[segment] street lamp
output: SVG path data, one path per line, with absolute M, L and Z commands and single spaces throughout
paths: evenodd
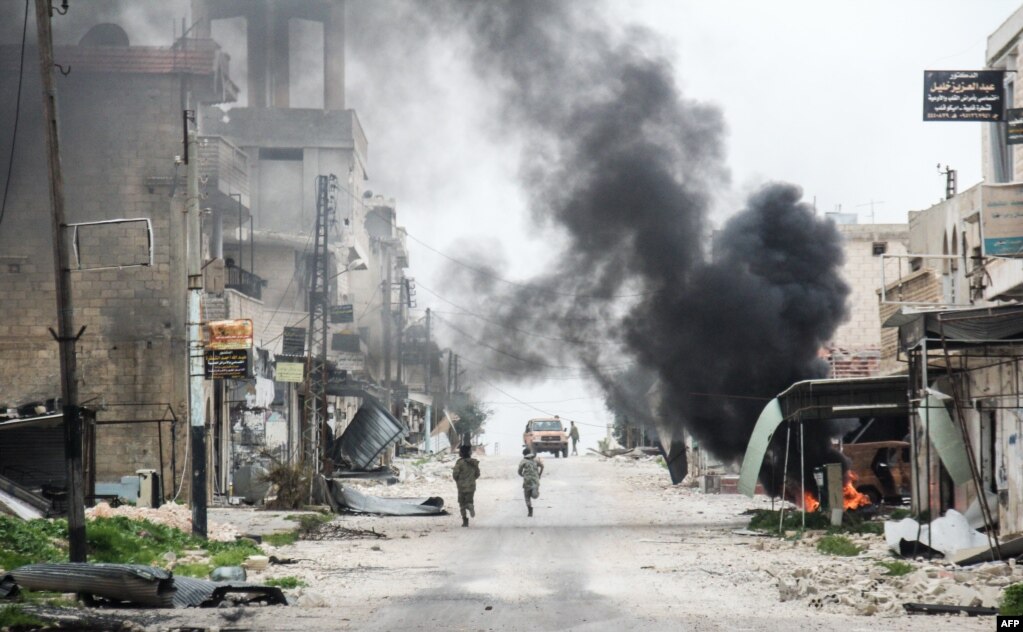
M 357 258 L 353 260 L 339 272 L 327 278 L 328 282 L 350 271 L 363 271 L 368 269 L 368 266 L 364 260 L 360 258 Z

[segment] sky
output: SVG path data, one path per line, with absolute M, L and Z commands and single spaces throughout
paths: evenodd
M 945 182 L 936 165 L 958 169 L 960 191 L 981 180 L 981 123 L 922 122 L 923 70 L 982 68 L 988 36 L 1021 5 L 1011 0 L 866 2 L 613 0 L 607 3 L 602 17 L 616 28 L 644 27 L 651 32 L 650 51 L 673 60 L 677 82 L 685 96 L 720 107 L 726 121 L 731 187 L 720 192 L 712 215 L 717 224 L 739 209 L 746 194 L 763 183 L 780 180 L 796 183 L 821 212 L 858 213 L 860 223 L 905 223 L 908 211 L 926 208 L 943 197 Z M 534 223 L 528 207 L 528 185 L 517 177 L 524 158 L 516 141 L 503 134 L 491 92 L 466 66 L 464 50 L 451 43 L 431 42 L 395 52 L 395 64 L 384 78 L 376 61 L 367 63 L 356 33 L 349 49 L 348 102 L 356 109 L 370 140 L 371 189 L 397 197 L 399 218 L 409 231 L 410 271 L 419 284 L 418 305 L 442 312 L 453 309 L 444 291 L 443 267 L 467 245 L 483 245 L 504 261 L 504 278 L 528 278 L 543 271 L 561 238 L 552 227 Z M 529 417 L 547 413 L 578 420 L 584 447 L 594 447 L 611 419 L 596 388 L 581 380 L 543 380 L 522 384 L 475 379 L 472 390 L 493 410 L 483 442 L 506 453 L 520 449 L 522 428 Z M 438 339 L 458 348 L 459 334 L 438 328 Z M 358 0 L 348 10 L 360 11 Z

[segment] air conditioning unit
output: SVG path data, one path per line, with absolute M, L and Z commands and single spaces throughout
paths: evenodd
M 139 491 L 136 506 L 141 507 L 157 508 L 163 503 L 162 490 L 159 473 L 155 470 L 151 469 L 140 469 L 136 471 L 139 480 Z

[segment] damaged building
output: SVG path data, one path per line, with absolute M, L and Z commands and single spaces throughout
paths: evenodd
M 406 358 L 400 350 L 404 331 L 413 326 L 414 282 L 405 274 L 410 262 L 394 200 L 368 191 L 368 142 L 355 111 L 345 105 L 345 2 L 337 0 L 295 2 L 195 0 L 172 7 L 190 13 L 168 46 L 150 45 L 151 29 L 136 35 L 137 18 L 111 23 L 108 12 L 78 10 L 59 23 L 54 54 L 59 63 L 73 70 L 58 81 L 59 116 L 69 223 L 88 223 L 67 236 L 77 255 L 72 276 L 75 328 L 86 327 L 76 349 L 81 400 L 90 408 L 87 437 L 88 496 L 121 495 L 138 470 L 156 471 L 162 498 L 188 494 L 189 349 L 186 334 L 186 246 L 183 124 L 197 131 L 201 186 L 203 276 L 202 322 L 249 322 L 244 373 L 221 377 L 208 373 L 203 388 L 209 498 L 262 499 L 261 475 L 271 461 L 298 462 L 342 434 L 367 401 L 377 402 L 400 429 L 374 457 L 385 461 L 400 437 L 419 431 L 414 447 L 423 447 L 424 415 L 441 416 L 424 379 L 410 392 L 404 383 L 429 354 Z M 21 448 L 23 441 L 13 424 L 23 427 L 29 414 L 52 418 L 58 409 L 59 363 L 49 328 L 55 321 L 53 268 L 48 222 L 46 167 L 40 109 L 28 105 L 40 92 L 38 72 L 19 63 L 20 45 L 0 45 L 0 81 L 13 86 L 21 73 L 25 84 L 20 105 L 8 91 L 0 100 L 0 115 L 10 121 L 20 106 L 10 194 L 0 230 L 0 278 L 4 315 L 0 323 L 0 452 Z M 309 391 L 308 357 L 319 355 L 309 345 L 310 300 L 323 301 L 330 315 L 322 333 L 328 340 L 325 420 L 329 436 L 317 447 L 304 410 Z M 335 175 L 331 213 L 324 217 L 326 256 L 318 260 L 327 282 L 311 297 L 314 263 L 312 237 L 320 209 L 316 178 Z M 0 475 L 37 489 L 43 473 L 22 472 L 11 459 L 2 461 Z M 8 148 L 14 139 L 10 125 L 0 131 L 0 144 Z M 62 451 L 59 436 L 45 450 Z M 57 470 L 49 477 L 60 483 L 65 475 Z

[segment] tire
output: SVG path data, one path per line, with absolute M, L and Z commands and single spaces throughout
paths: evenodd
M 567 447 L 562 449 L 562 455 L 564 458 L 568 458 L 568 449 Z
M 555 454 L 555 458 L 559 458 L 561 456 L 561 452 L 559 450 L 555 450 L 554 453 Z

